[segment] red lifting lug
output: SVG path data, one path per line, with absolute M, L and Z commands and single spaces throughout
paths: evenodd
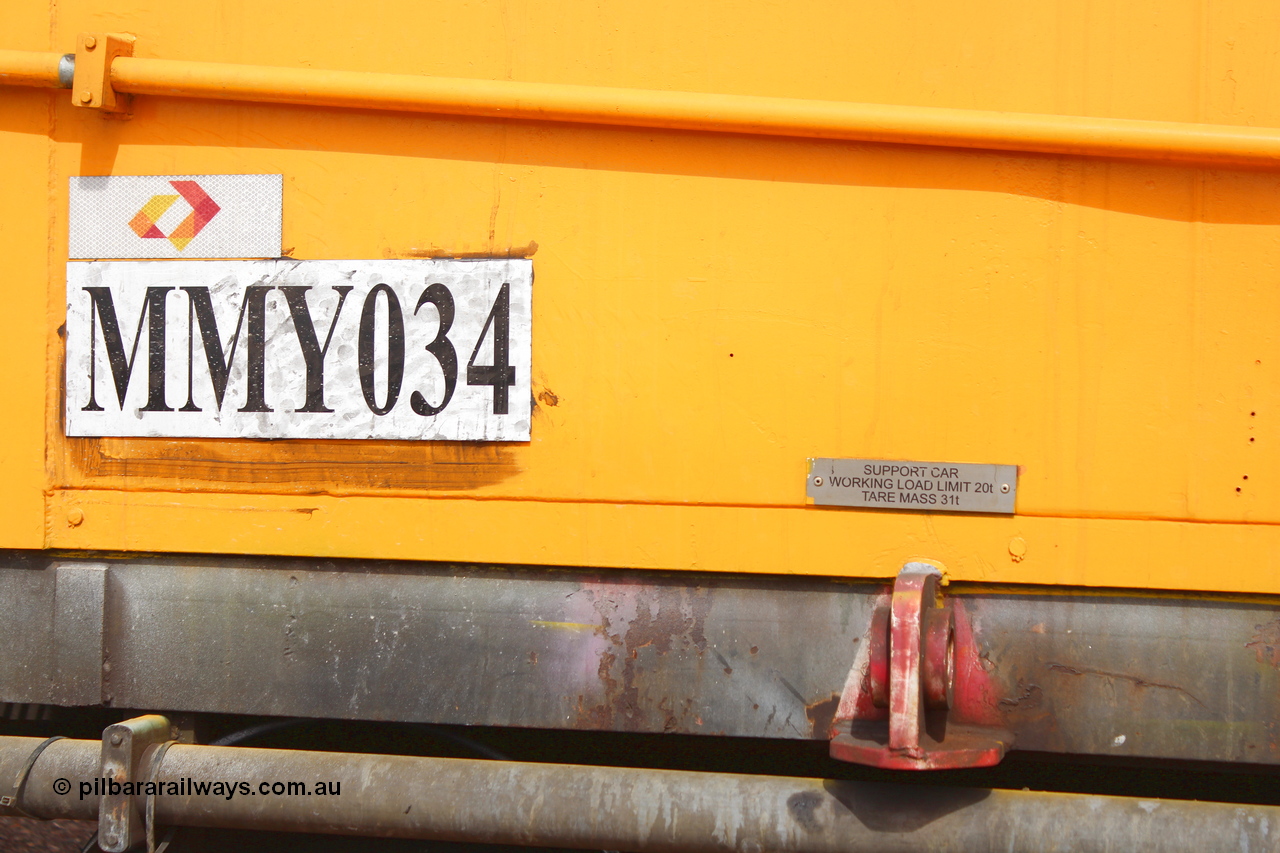
M 926 563 L 907 563 L 895 581 L 890 602 L 874 611 L 864 651 L 851 672 L 833 725 L 830 755 L 836 759 L 890 769 L 926 770 L 983 767 L 999 763 L 1012 741 L 1012 734 L 987 724 L 992 718 L 983 700 L 990 693 L 967 681 L 962 685 L 957 703 L 957 632 L 956 605 L 943 599 L 940 591 L 941 571 Z M 973 682 L 981 679 L 976 665 L 964 669 Z M 966 632 L 970 648 L 972 644 L 972 632 Z

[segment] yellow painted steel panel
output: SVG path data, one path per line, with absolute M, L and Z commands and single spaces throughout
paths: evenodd
M 1280 526 L 1092 519 L 933 516 L 869 512 L 853 521 L 840 511 L 504 500 L 421 500 L 371 497 L 186 494 L 139 492 L 60 491 L 51 496 L 50 543 L 51 547 L 299 555 L 322 559 L 365 556 L 373 549 L 388 558 L 642 568 L 862 577 L 893 576 L 906 561 L 925 559 L 940 565 L 949 579 L 987 583 L 1054 584 L 1280 594 L 1280 580 L 1273 568 L 1280 559 Z
M 1025 193 L 998 172 L 1053 168 L 1086 183 L 1094 170 L 1139 183 L 1159 170 L 1140 166 L 1046 162 L 956 152 L 857 149 L 831 143 L 671 137 L 648 164 L 616 162 L 657 135 L 379 118 L 380 135 L 414 138 L 423 154 L 479 149 L 496 135 L 528 161 L 575 145 L 593 169 L 383 156 L 360 152 L 292 152 L 288 172 L 286 241 L 296 257 L 379 257 L 435 249 L 504 252 L 536 242 L 535 396 L 545 393 L 530 447 L 484 449 L 497 461 L 473 481 L 452 468 L 443 482 L 422 464 L 440 452 L 435 448 L 385 446 L 381 460 L 406 469 L 333 482 L 328 469 L 263 484 L 268 490 L 355 490 L 384 478 L 386 487 L 538 498 L 787 506 L 802 503 L 804 460 L 810 455 L 1009 462 L 1023 465 L 1018 511 L 1029 514 L 1278 521 L 1274 445 L 1264 434 L 1273 405 L 1276 293 L 1263 276 L 1274 234 L 1263 228 L 1231 229 L 1236 245 L 1219 261 L 1210 224 L 1179 221 L 1176 200 L 1162 218 Z M 62 485 L 231 488 L 269 475 L 259 465 L 238 474 L 204 470 L 152 440 L 73 440 Z M 118 172 L 258 171 L 271 161 L 255 148 L 181 150 L 161 159 L 150 145 L 121 145 L 113 165 Z M 859 186 L 848 171 L 885 174 L 924 166 L 949 176 L 946 187 Z M 353 454 L 378 467 L 368 448 L 337 445 L 283 450 L 279 455 L 339 462 Z M 218 457 L 222 469 L 242 453 L 269 465 L 273 452 L 204 444 L 197 458 Z M 191 129 L 232 108 L 191 104 L 177 123 Z M 163 119 L 138 116 L 122 133 L 166 134 Z M 757 160 L 778 178 L 797 160 L 807 165 L 789 181 L 759 179 Z M 689 161 L 691 148 L 707 174 L 661 174 Z M 1241 247 L 1263 267 L 1239 276 Z M 87 155 L 68 147 L 57 154 L 63 169 Z M 1221 457 L 1213 466 L 1191 448 L 1208 445 Z M 457 447 L 456 462 L 466 464 L 475 450 Z
M 56 322 L 49 322 L 45 305 L 48 283 L 58 277 L 60 264 L 52 264 L 48 246 L 49 212 L 53 194 L 49 183 L 48 100 L 41 92 L 24 90 L 0 95 L 0 167 L 5 171 L 0 196 L 0 252 L 4 280 L 0 287 L 6 307 L 0 315 L 0 485 L 0 543 L 9 548 L 40 548 L 44 543 L 45 438 L 42 417 L 46 402 L 45 349 Z
M 43 424 L 28 410 L 19 426 L 48 444 L 48 547 L 300 554 L 888 576 L 908 557 L 940 559 L 961 580 L 1273 592 L 1280 512 L 1279 341 L 1280 174 L 1035 155 L 137 97 L 127 123 L 72 107 L 66 92 L 0 92 L 1 123 L 3 152 L 38 145 L 38 165 L 21 179 L 40 186 L 39 281 L 46 284 L 52 336 L 65 285 L 58 261 L 66 257 L 66 181 L 73 175 L 284 173 L 284 247 L 295 258 L 386 258 L 469 255 L 532 256 L 534 267 L 534 439 L 526 445 L 68 439 L 62 436 L 61 343 L 52 337 Z M 78 31 L 131 31 L 143 57 L 1280 127 L 1275 66 L 1280 10 L 1258 0 L 1125 4 L 1125 8 L 919 2 L 891 6 L 568 3 L 554 15 L 534 4 L 401 4 L 379 16 L 353 4 L 94 4 L 59 2 L 46 31 L 17 32 L 0 48 L 69 50 Z M 1022 469 L 1014 520 L 805 508 L 805 459 L 814 455 L 1020 464 Z M 30 197 L 24 188 L 0 200 L 7 228 Z M 1025 560 L 1009 552 L 1013 536 L 1029 537 Z

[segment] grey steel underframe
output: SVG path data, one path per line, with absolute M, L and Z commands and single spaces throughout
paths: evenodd
M 6 654 L 0 656 L 0 702 L 392 721 L 824 740 L 857 649 L 889 582 L 576 569 L 264 559 L 154 558 L 109 561 L 21 559 L 0 554 L 0 622 Z M 1280 600 L 969 587 L 948 589 L 972 622 L 977 653 L 999 692 L 997 707 L 1019 750 L 1280 765 Z
M 154 820 L 162 826 L 185 825 L 637 851 L 833 851 L 891 853 L 898 851 L 1074 851 L 1280 851 L 1280 807 L 982 789 L 950 788 L 695 772 L 171 744 L 156 767 L 157 746 L 142 754 L 140 777 L 164 786 L 153 798 Z M 99 796 L 80 796 L 81 787 L 101 775 L 99 741 L 61 740 L 47 746 L 30 772 L 20 806 L 37 817 L 90 819 L 98 815 Z M 0 778 L 13 779 L 40 739 L 0 737 Z M 304 781 L 309 788 L 321 781 L 335 796 L 260 795 L 262 782 Z M 229 782 L 247 786 L 232 796 L 193 792 L 193 783 Z M 146 795 L 133 797 L 138 815 L 145 813 Z M 17 812 L 0 806 L 0 815 Z

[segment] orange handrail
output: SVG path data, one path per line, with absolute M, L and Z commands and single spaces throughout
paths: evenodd
M 763 135 L 834 139 L 1268 168 L 1280 165 L 1280 129 L 925 107 L 437 77 L 120 57 L 111 65 L 110 80 L 116 91 L 134 94 L 416 112 Z M 58 55 L 0 51 L 0 84 L 56 86 Z
M 63 57 L 63 54 L 19 51 L 0 50 L 0 85 L 57 88 L 62 87 L 59 77 L 59 65 Z

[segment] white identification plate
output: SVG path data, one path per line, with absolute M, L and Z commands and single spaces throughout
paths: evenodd
M 68 436 L 210 437 L 496 441 L 529 441 L 531 406 L 531 260 L 483 260 L 72 262 L 67 264 L 66 383 L 66 431 Z
M 170 175 L 166 176 L 102 176 L 70 178 L 69 198 L 69 258 L 74 259 L 142 258 L 252 258 L 277 257 L 281 255 L 282 175 Z

